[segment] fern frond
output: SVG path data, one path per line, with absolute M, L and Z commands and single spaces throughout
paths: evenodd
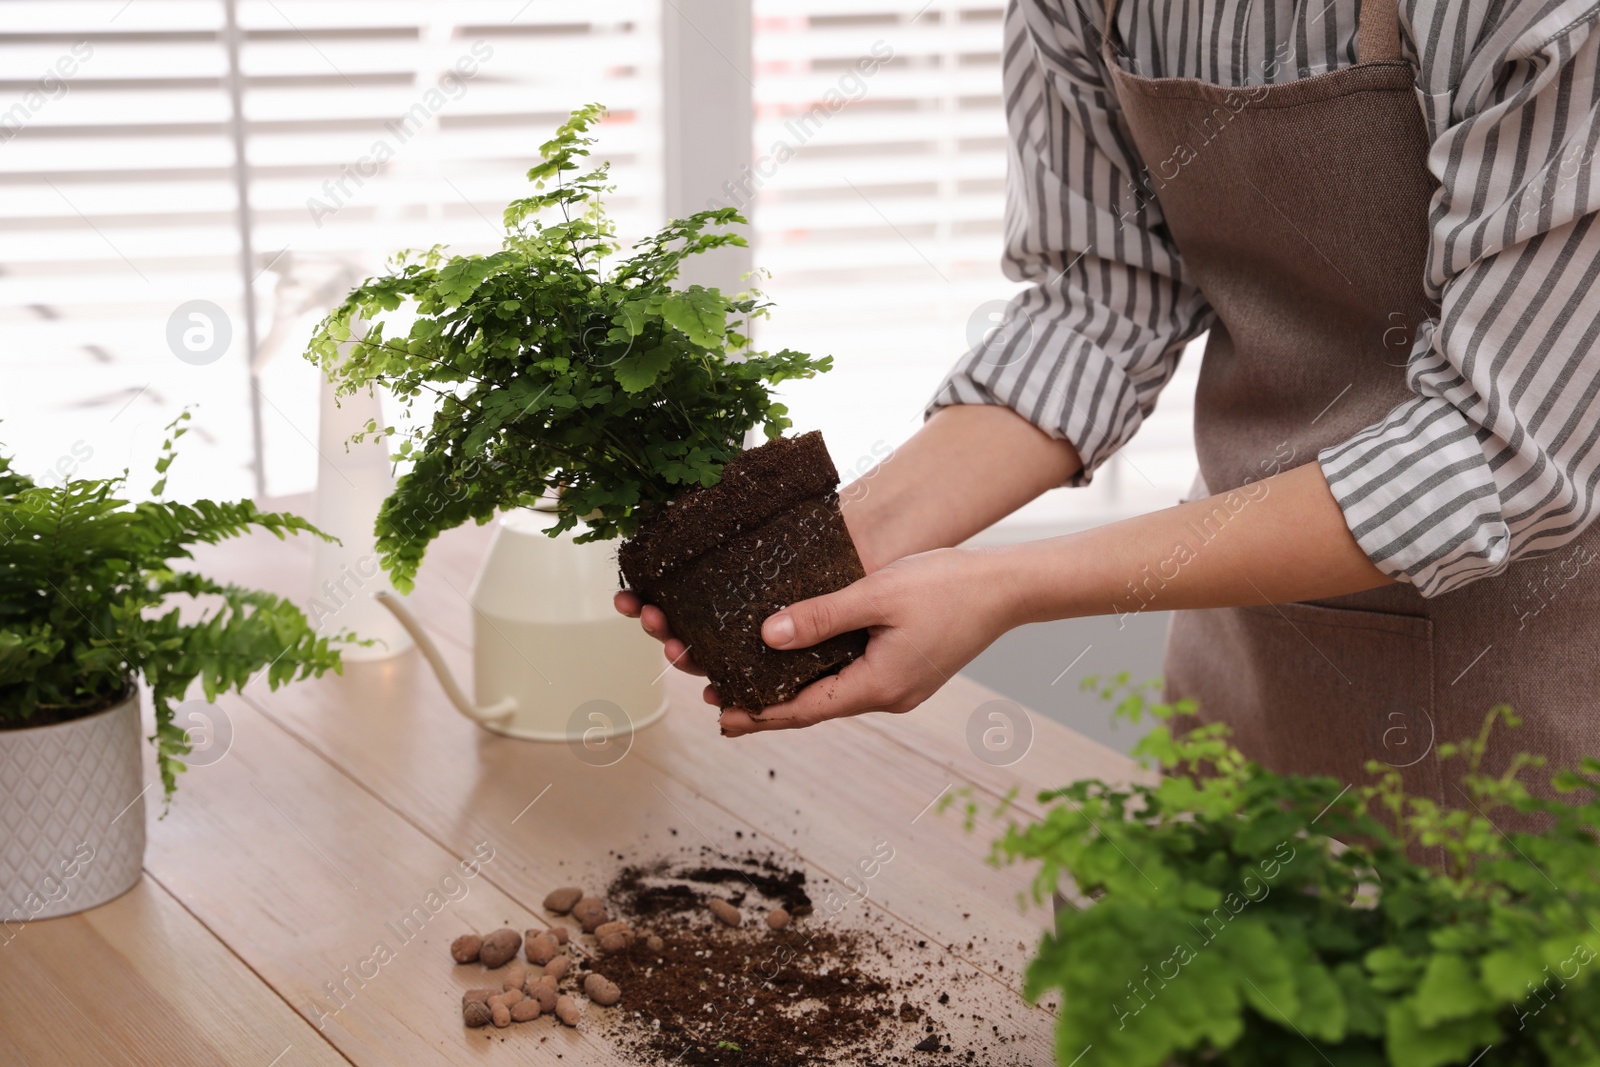
M 173 721 L 174 707 L 197 682 L 208 701 L 264 675 L 269 686 L 341 669 L 336 639 L 321 637 L 298 607 L 280 597 L 173 569 L 173 562 L 192 558 L 192 549 L 265 529 L 279 539 L 299 533 L 334 540 L 298 515 L 260 511 L 252 501 L 130 502 L 119 494 L 125 478 L 71 480 L 63 486 L 41 486 L 11 471 L 9 459 L 0 455 L 0 719 L 25 721 L 43 709 L 94 708 L 119 697 L 131 677 L 149 685 L 156 716 L 155 744 L 163 783 L 169 800 L 189 743 Z M 157 465 L 161 490 L 187 415 L 173 421 Z M 206 598 L 197 618 L 192 606 L 196 598 Z

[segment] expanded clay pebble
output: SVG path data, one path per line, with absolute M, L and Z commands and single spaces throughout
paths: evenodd
M 509 1026 L 511 1021 L 510 1010 L 505 1004 L 497 1004 L 491 1008 L 491 1020 L 496 1028 L 504 1028 Z
M 775 907 L 766 915 L 766 925 L 773 930 L 782 930 L 790 924 L 791 920 L 790 912 L 781 907 Z
M 542 1011 L 537 1001 L 530 999 L 525 999 L 510 1007 L 510 1018 L 516 1022 L 525 1022 L 537 1019 Z
M 498 1005 L 502 1004 L 509 1008 L 524 999 L 524 993 L 519 989 L 510 989 L 490 997 L 487 1002 L 488 1006 L 492 1009 Z
M 486 1025 L 492 1020 L 492 1011 L 484 1002 L 476 1000 L 465 1000 L 463 1004 L 463 1019 L 466 1026 L 471 1027 L 481 1027 Z
M 636 937 L 636 932 L 624 921 L 613 921 L 601 925 L 594 931 L 600 950 L 606 953 L 616 953 L 624 951 L 631 946 Z
M 516 955 L 522 944 L 522 936 L 515 931 L 508 928 L 500 928 L 489 935 L 483 941 L 478 958 L 486 968 L 495 969 L 505 964 Z
M 547 974 L 537 981 L 529 990 L 530 997 L 538 1002 L 542 1010 L 546 1012 L 554 1011 L 557 1006 L 559 997 L 557 987 L 557 978 Z
M 570 931 L 564 926 L 556 926 L 544 931 L 544 935 L 552 937 L 560 944 L 564 946 L 569 943 L 570 935 Z
M 579 922 L 584 933 L 592 934 L 600 926 L 610 920 L 604 902 L 598 898 L 586 897 L 575 903 L 571 910 L 572 917 Z
M 742 923 L 742 917 L 738 909 L 727 901 L 720 898 L 712 898 L 708 904 L 709 909 L 719 921 L 731 927 L 739 927 Z
M 526 983 L 527 973 L 527 967 L 514 961 L 507 969 L 502 980 L 502 990 L 521 990 Z
M 620 997 L 620 989 L 618 985 L 598 973 L 590 973 L 585 979 L 583 985 L 584 991 L 591 1001 L 601 1006 L 610 1006 L 616 1004 Z
M 526 945 L 525 951 L 528 962 L 539 965 L 546 965 L 561 952 L 561 947 L 554 938 L 541 934 L 529 940 Z
M 651 934 L 647 939 L 646 944 L 650 952 L 659 952 L 663 950 L 665 945 L 663 939 L 656 935 Z
M 455 962 L 459 964 L 469 963 L 478 959 L 483 942 L 481 936 L 471 933 L 459 936 L 452 941 L 450 948 L 451 955 Z
M 545 909 L 557 914 L 566 914 L 573 910 L 574 906 L 583 898 L 583 889 L 575 887 L 561 887 L 548 894 L 543 903 Z
M 463 1004 L 469 1001 L 475 1001 L 486 1004 L 489 998 L 499 994 L 502 990 L 486 988 L 477 988 L 467 990 L 463 995 Z
M 560 1022 L 569 1027 L 576 1027 L 581 1017 L 581 1011 L 577 1003 L 571 996 L 561 995 L 557 1001 L 555 1008 L 555 1013 Z
M 567 974 L 571 962 L 569 957 L 563 954 L 556 957 L 544 966 L 544 974 L 559 980 Z

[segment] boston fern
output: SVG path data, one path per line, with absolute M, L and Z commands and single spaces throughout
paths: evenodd
M 1151 712 L 1163 720 L 1135 751 L 1167 772 L 1156 784 L 1118 787 L 1087 780 L 1040 796 L 1043 818 L 1010 827 L 997 844 L 995 860 L 1040 863 L 1034 898 L 1046 901 L 1061 881 L 1076 901 L 1061 911 L 1026 972 L 1025 991 L 1031 998 L 1059 989 L 1057 1060 L 1117 1067 L 1209 1064 L 1221 1067 L 1430 1067 L 1473 1064 L 1575 1067 L 1600 1064 L 1600 759 L 1553 776 L 1557 799 L 1531 796 L 1521 777 L 1541 760 L 1519 755 L 1502 775 L 1485 774 L 1480 765 L 1491 728 L 1518 723 L 1507 707 L 1493 710 L 1478 738 L 1436 750 L 1452 805 L 1403 793 L 1399 771 L 1374 762 L 1372 784 L 1352 787 L 1331 778 L 1276 775 L 1242 758 L 1218 723 L 1175 734 L 1169 723 L 1193 708 L 1151 703 L 1122 676 L 1103 694 L 1125 693 L 1119 712 L 1134 719 Z M 1395 833 L 1369 812 L 1389 812 Z M 1430 866 L 1412 861 L 1420 849 L 1434 858 Z
M 337 651 L 316 634 L 299 608 L 274 595 L 219 582 L 174 567 L 196 544 L 212 544 L 259 527 L 278 536 L 303 531 L 326 537 L 297 515 L 261 512 L 251 503 L 128 501 L 118 495 L 125 478 L 71 480 L 60 486 L 38 486 L 0 455 L 0 718 L 6 726 L 59 722 L 109 706 L 124 696 L 131 680 L 142 678 L 150 688 L 156 721 L 155 743 L 162 780 L 169 800 L 189 746 L 185 732 L 174 723 L 174 706 L 198 679 L 208 701 L 227 689 L 239 690 L 263 668 L 269 687 L 341 667 Z M 188 412 L 173 422 L 156 467 L 160 478 L 151 492 L 159 496 Z
M 411 431 L 382 430 L 397 439 L 396 459 L 412 463 L 377 516 L 377 548 L 398 589 L 408 590 L 427 546 L 442 530 L 555 495 L 556 533 L 586 524 L 579 541 L 632 535 L 641 520 L 689 487 L 713 485 L 749 430 L 761 424 L 770 439 L 789 426 L 785 406 L 772 400 L 769 385 L 826 371 L 831 360 L 786 350 L 771 354 L 752 350 L 745 329 L 769 306 L 755 289 L 733 296 L 699 285 L 673 285 L 686 258 L 745 240 L 725 227 L 745 221 L 732 209 L 706 210 L 670 223 L 614 264 L 614 228 L 602 209 L 608 166 L 578 172 L 595 139 L 584 135 L 604 114 L 597 104 L 578 109 L 541 150 L 542 161 L 526 174 L 538 191 L 506 207 L 504 247 L 492 254 L 448 256 L 439 248 L 397 257 L 389 274 L 366 281 L 319 325 L 307 353 L 332 377 L 341 396 L 382 384 L 408 411 L 419 398 L 432 410 Z M 405 306 L 415 314 L 403 335 L 389 336 L 385 316 Z

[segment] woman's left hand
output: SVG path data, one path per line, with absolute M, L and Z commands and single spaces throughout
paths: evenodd
M 765 619 L 761 634 L 769 646 L 781 649 L 805 648 L 832 636 L 863 628 L 870 632 L 866 653 L 836 673 L 810 685 L 791 701 L 766 708 L 756 717 L 739 708 L 724 709 L 720 721 L 725 736 L 740 736 L 751 732 L 795 728 L 871 711 L 902 713 L 918 706 L 1011 626 L 1014 582 L 999 568 L 996 553 L 982 548 L 942 548 L 902 558 L 839 591 L 793 604 Z M 714 688 L 706 688 L 706 701 L 719 704 Z

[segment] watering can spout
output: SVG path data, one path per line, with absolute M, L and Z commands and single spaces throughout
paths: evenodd
M 516 710 L 516 701 L 508 697 L 488 706 L 480 706 L 469 700 L 454 678 L 438 649 L 429 636 L 397 595 L 389 590 L 380 590 L 373 596 L 392 613 L 411 636 L 438 679 L 447 696 L 458 711 L 467 718 L 482 725 L 504 722 L 512 717 Z

